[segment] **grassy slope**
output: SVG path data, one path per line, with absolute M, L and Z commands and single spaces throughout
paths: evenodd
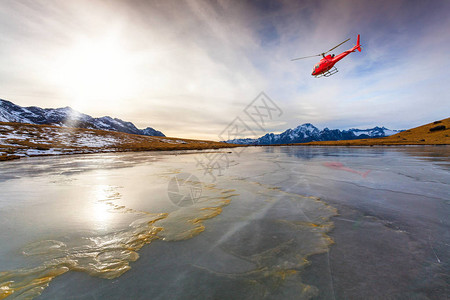
M 382 145 L 450 145 L 450 118 L 445 119 L 407 130 L 388 137 L 367 139 L 332 141 L 311 142 L 307 143 L 297 144 L 295 145 L 310 145 L 333 146 L 359 146 Z M 430 129 L 441 125 L 445 126 L 445 130 L 430 131 Z
M 218 142 L 162 137 L 145 136 L 109 131 L 63 127 L 47 125 L 37 125 L 18 123 L 10 123 L 0 122 L 0 160 L 6 160 L 18 158 L 21 156 L 28 156 L 58 154 L 91 153 L 100 152 L 141 151 L 186 150 L 195 149 L 213 149 L 240 146 Z

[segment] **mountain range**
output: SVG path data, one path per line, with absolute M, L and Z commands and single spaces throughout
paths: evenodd
M 391 130 L 384 127 L 376 127 L 368 129 L 351 129 L 347 130 L 331 129 L 326 128 L 321 130 L 309 123 L 305 123 L 293 129 L 289 129 L 279 134 L 269 133 L 256 139 L 249 138 L 228 140 L 227 143 L 237 144 L 258 145 L 286 144 L 297 143 L 303 143 L 315 141 L 332 141 L 358 139 L 384 137 L 401 132 L 397 130 Z
M 96 118 L 86 114 L 81 113 L 69 107 L 58 108 L 54 109 L 50 108 L 42 108 L 34 106 L 28 107 L 23 107 L 6 100 L 0 99 L 0 122 L 12 122 L 42 125 L 56 125 L 60 126 L 113 131 L 134 134 L 150 136 L 165 136 L 162 132 L 149 127 L 142 129 L 138 129 L 133 123 L 114 118 L 107 116 Z M 229 140 L 225 143 L 253 145 L 264 145 L 281 144 L 302 143 L 318 141 L 333 141 L 372 138 L 389 136 L 401 132 L 396 130 L 390 130 L 384 127 L 376 127 L 368 129 L 351 129 L 347 130 L 331 129 L 326 128 L 321 130 L 309 123 L 305 123 L 293 129 L 289 129 L 280 134 L 268 133 L 256 139 L 249 138 Z
M 138 129 L 133 123 L 124 121 L 120 119 L 107 116 L 96 118 L 92 117 L 89 115 L 78 112 L 69 107 L 59 108 L 54 109 L 48 108 L 42 108 L 33 106 L 29 107 L 23 107 L 6 100 L 0 99 L 0 122 L 13 122 L 33 124 L 44 125 L 54 125 L 80 128 L 106 130 L 134 134 L 152 136 L 165 136 L 163 133 L 150 127 L 143 129 Z

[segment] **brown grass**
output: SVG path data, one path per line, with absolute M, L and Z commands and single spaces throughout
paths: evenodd
M 332 146 L 361 146 L 384 145 L 450 145 L 450 117 L 442 120 L 433 122 L 425 125 L 410 129 L 388 137 L 367 139 L 332 141 L 311 142 L 307 143 L 295 144 L 296 145 L 309 145 Z M 445 126 L 446 129 L 432 130 L 438 126 Z
M 54 149 L 66 154 L 75 153 L 112 152 L 145 151 L 195 150 L 239 147 L 243 145 L 236 145 L 204 140 L 180 139 L 181 138 L 146 136 L 137 135 L 118 132 L 99 130 L 76 128 L 71 128 L 48 125 L 36 125 L 32 124 L 0 122 L 0 125 L 6 125 L 12 127 L 12 129 L 1 129 L 3 134 L 9 132 L 22 135 L 26 139 L 17 139 L 11 138 L 6 140 L 4 145 L 0 144 L 0 161 L 20 158 L 15 154 L 24 153 L 29 149 L 42 150 Z M 100 147 L 89 147 L 76 145 L 80 135 L 88 135 L 95 138 L 102 137 L 106 139 L 113 138 L 120 142 L 109 145 Z M 182 141 L 185 143 L 177 143 L 177 141 Z M 61 134 L 63 138 L 57 138 Z

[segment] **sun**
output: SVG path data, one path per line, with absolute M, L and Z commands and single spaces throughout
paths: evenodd
M 72 99 L 74 108 L 82 109 L 93 105 L 99 102 L 102 104 L 114 105 L 119 103 L 131 95 L 135 91 L 136 75 L 136 66 L 133 60 L 133 55 L 125 50 L 119 39 L 112 37 L 100 39 L 84 39 L 79 41 L 63 53 L 56 64 L 58 80 L 65 94 Z

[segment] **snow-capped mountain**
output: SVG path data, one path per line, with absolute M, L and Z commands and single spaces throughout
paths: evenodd
M 280 144 L 301 143 L 316 141 L 322 141 L 345 140 L 356 139 L 371 138 L 389 136 L 401 132 L 396 130 L 390 130 L 384 127 L 376 127 L 369 129 L 351 129 L 347 130 L 331 129 L 326 128 L 321 130 L 309 123 L 306 123 L 293 129 L 289 129 L 280 134 L 269 133 L 256 139 L 249 139 L 251 138 L 229 140 L 225 142 L 230 143 L 239 144 L 262 145 Z
M 161 132 L 149 127 L 142 129 L 138 129 L 133 123 L 124 121 L 120 119 L 107 116 L 98 118 L 94 118 L 88 115 L 76 111 L 69 107 L 51 109 L 32 106 L 33 107 L 22 107 L 6 100 L 0 99 L 0 122 L 14 122 L 45 125 L 56 125 L 70 127 L 105 130 L 121 132 L 135 134 L 153 136 L 166 136 Z

